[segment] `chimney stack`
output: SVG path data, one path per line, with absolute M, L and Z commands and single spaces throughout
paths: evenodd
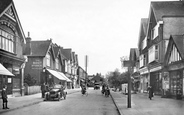
M 30 32 L 28 32 L 28 38 L 27 36 L 26 41 L 25 52 L 23 52 L 27 55 L 31 55 L 31 43 Z

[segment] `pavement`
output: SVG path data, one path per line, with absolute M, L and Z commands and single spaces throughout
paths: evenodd
M 11 109 L 2 109 L 2 99 L 0 99 L 0 114 L 10 111 L 11 111 L 21 108 L 29 106 L 40 103 L 40 102 L 44 102 L 42 101 L 45 99 L 41 98 L 41 93 L 37 93 L 37 94 L 28 95 L 17 97 L 9 97 L 8 100 L 8 107 Z M 77 92 L 81 91 L 81 89 L 79 88 L 75 89 L 66 89 L 67 93 L 67 95 Z
M 111 97 L 120 115 L 183 115 L 184 113 L 184 99 L 182 100 L 178 100 L 171 98 L 161 98 L 161 96 L 154 96 L 152 100 L 149 100 L 148 95 L 149 94 L 144 93 L 131 94 L 131 108 L 127 108 L 127 95 L 122 94 L 121 92 L 117 92 L 111 91 Z M 11 109 L 5 109 L 7 110 L 2 109 L 2 100 L 0 100 L 0 114 L 10 111 L 29 106 L 43 102 L 43 98 L 41 98 L 41 93 L 36 93 L 38 94 L 27 95 L 19 97 L 12 97 L 8 98 L 8 107 Z M 79 88 L 77 89 L 68 89 L 66 90 L 68 95 L 73 93 L 81 91 L 81 89 Z
M 183 100 L 179 100 L 172 98 L 161 98 L 161 96 L 154 96 L 152 100 L 151 101 L 148 97 L 148 94 L 144 93 L 131 94 L 131 108 L 128 108 L 127 105 L 127 95 L 122 94 L 121 92 L 117 92 L 111 91 L 111 96 L 115 105 L 116 105 L 118 111 L 120 115 L 184 115 L 184 98 Z

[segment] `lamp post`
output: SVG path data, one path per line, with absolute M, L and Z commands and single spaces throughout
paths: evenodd
M 46 73 L 46 68 L 44 66 L 43 71 L 42 81 L 44 78 L 44 81 L 47 85 L 47 79 L 46 75 L 45 71 Z

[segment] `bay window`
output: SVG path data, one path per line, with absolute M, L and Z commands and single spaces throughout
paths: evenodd
M 14 43 L 15 45 L 14 35 L 7 32 L 1 29 L 0 30 L 0 49 L 2 49 L 12 53 L 14 53 L 14 45 L 15 47 Z
M 159 49 L 158 45 L 153 45 L 148 51 L 149 61 L 148 59 L 149 63 L 150 63 L 154 61 L 157 61 L 159 58 Z

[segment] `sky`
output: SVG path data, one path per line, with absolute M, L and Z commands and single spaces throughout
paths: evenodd
M 148 18 L 150 5 L 151 0 L 13 0 L 24 32 L 27 38 L 27 33 L 30 32 L 30 37 L 34 40 L 43 40 L 52 39 L 54 44 L 55 43 L 65 48 L 71 48 L 73 52 L 78 55 L 79 66 L 85 69 L 85 56 L 88 55 L 88 62 L 87 71 L 88 75 L 92 75 L 98 73 L 105 75 L 109 72 L 113 71 L 116 69 L 122 70 L 120 58 L 124 56 L 129 56 L 130 48 L 137 48 L 140 26 L 141 18 Z

